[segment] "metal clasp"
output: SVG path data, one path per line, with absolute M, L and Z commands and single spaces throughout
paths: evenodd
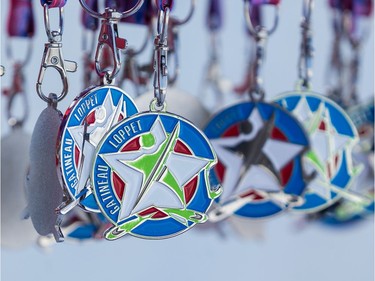
M 50 67 L 54 69 L 59 72 L 63 85 L 63 89 L 61 93 L 57 97 L 57 101 L 61 101 L 66 95 L 68 91 L 68 84 L 66 72 L 75 72 L 77 69 L 77 63 L 73 61 L 64 60 L 62 54 L 62 44 L 57 42 L 47 43 L 46 42 L 42 60 L 42 61 L 36 86 L 37 93 L 42 100 L 49 102 L 50 98 L 43 93 L 42 88 L 43 81 L 46 70 Z
M 279 17 L 279 7 L 277 4 L 275 7 L 275 14 L 273 24 L 271 28 L 269 29 L 264 26 L 260 23 L 256 26 L 253 25 L 251 17 L 251 9 L 250 0 L 244 0 L 244 12 L 247 28 L 252 37 L 255 39 L 256 45 L 256 50 L 255 57 L 253 63 L 251 67 L 251 71 L 252 75 L 251 80 L 253 84 L 250 89 L 250 99 L 253 101 L 262 101 L 265 96 L 265 92 L 263 86 L 263 81 L 261 75 L 261 67 L 263 66 L 265 55 L 265 50 L 268 38 L 273 33 L 274 33 L 278 25 Z
M 311 27 L 311 16 L 313 8 L 313 0 L 304 0 L 303 9 L 303 19 L 301 24 L 302 32 L 301 52 L 299 60 L 299 76 L 301 83 L 302 88 L 307 89 L 311 88 L 311 79 L 313 74 L 312 69 L 313 58 L 314 54 L 314 50 L 312 41 L 313 39 Z
M 127 48 L 127 42 L 124 38 L 120 38 L 118 34 L 118 21 L 122 18 L 122 14 L 110 8 L 106 8 L 102 21 L 101 28 L 99 35 L 95 58 L 95 64 L 96 70 L 99 76 L 107 79 L 102 82 L 111 84 L 119 72 L 121 68 L 121 55 L 120 50 Z M 111 50 L 113 58 L 113 70 L 103 70 L 100 66 L 103 49 L 106 46 Z
M 168 69 L 167 65 L 168 57 L 168 39 L 167 41 L 168 29 L 169 17 L 170 9 L 166 8 L 164 11 L 160 9 L 158 16 L 158 34 L 155 38 L 154 43 L 154 84 L 153 82 L 154 90 L 154 95 L 156 99 L 156 105 L 159 107 L 165 107 L 164 105 L 168 82 Z
M 45 48 L 43 53 L 42 62 L 39 73 L 38 78 L 36 85 L 36 89 L 38 94 L 40 98 L 48 103 L 51 102 L 51 98 L 43 93 L 42 88 L 43 81 L 46 70 L 50 67 L 53 68 L 59 72 L 63 86 L 62 92 L 57 97 L 57 101 L 61 101 L 66 95 L 68 91 L 68 84 L 66 72 L 75 72 L 77 69 L 77 63 L 73 61 L 65 60 L 63 59 L 62 50 L 62 45 L 61 41 L 63 32 L 63 9 L 61 6 L 59 9 L 59 25 L 57 30 L 53 30 L 51 29 L 49 13 L 49 8 L 47 4 L 44 4 L 44 20 L 45 28 L 49 43 L 45 43 Z
M 8 98 L 7 107 L 7 112 L 8 124 L 13 128 L 18 126 L 22 127 L 23 123 L 25 122 L 27 118 L 29 113 L 29 109 L 26 95 L 24 91 L 25 81 L 23 71 L 23 67 L 22 63 L 15 63 L 14 68 L 13 79 L 11 87 L 3 90 L 3 94 Z M 14 101 L 17 96 L 21 96 L 23 107 L 22 116 L 18 118 L 13 114 L 12 110 Z

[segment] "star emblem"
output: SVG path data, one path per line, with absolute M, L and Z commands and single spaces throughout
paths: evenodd
M 331 200 L 333 188 L 331 181 L 334 178 L 340 167 L 340 162 L 346 150 L 353 145 L 352 137 L 337 132 L 330 116 L 330 112 L 323 102 L 320 103 L 316 111 L 312 111 L 305 96 L 302 96 L 297 105 L 292 112 L 304 125 L 307 129 L 310 136 L 311 145 L 311 149 L 306 155 L 306 159 L 308 159 L 307 168 L 311 171 L 318 171 L 318 175 L 316 177 L 308 186 L 308 193 L 314 193 L 316 194 L 325 200 Z M 353 169 L 350 162 L 348 164 L 347 162 L 349 174 L 353 174 L 355 169 Z
M 126 185 L 121 201 L 121 207 L 117 221 L 120 222 L 131 216 L 136 215 L 143 211 L 153 207 L 164 211 L 173 218 L 184 224 L 198 213 L 186 209 L 183 186 L 200 173 L 204 169 L 213 164 L 214 160 L 207 159 L 200 157 L 175 152 L 174 148 L 179 137 L 180 129 L 180 123 L 178 122 L 171 133 L 167 133 L 159 117 L 155 121 L 150 131 L 140 137 L 140 149 L 136 151 L 129 151 L 113 153 L 99 154 L 102 158 L 125 183 Z M 145 219 L 139 216 L 135 219 L 141 222 Z M 184 214 L 183 211 L 189 212 Z
M 95 150 L 100 141 L 109 130 L 113 126 L 118 122 L 121 116 L 126 116 L 126 105 L 121 96 L 116 106 L 112 97 L 111 89 L 109 89 L 102 105 L 95 109 L 95 121 L 89 124 L 86 119 L 82 125 L 67 128 L 80 152 L 80 155 L 78 165 L 78 176 L 79 182 L 75 191 L 75 197 L 79 197 L 86 186 L 90 175 L 92 162 L 95 152 Z
M 280 183 L 280 170 L 293 160 L 296 156 L 303 152 L 305 146 L 277 139 L 271 138 L 271 133 L 274 128 L 274 114 L 269 120 L 264 121 L 257 108 L 254 108 L 245 123 L 240 125 L 241 129 L 241 133 L 237 136 L 220 138 L 211 140 L 211 141 L 220 161 L 226 168 L 223 180 L 223 193 L 220 198 L 220 201 L 225 204 L 234 198 L 245 194 L 252 190 L 264 193 L 269 193 L 282 192 L 282 187 Z

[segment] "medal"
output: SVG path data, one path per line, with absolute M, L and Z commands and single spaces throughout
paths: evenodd
M 306 166 L 309 172 L 316 171 L 316 178 L 308 184 L 308 190 L 305 195 L 305 204 L 294 208 L 294 210 L 304 212 L 314 212 L 328 206 L 340 198 L 344 194 L 340 191 L 349 189 L 354 178 L 359 174 L 360 170 L 353 165 L 351 152 L 354 146 L 358 141 L 358 137 L 357 132 L 350 119 L 340 107 L 330 100 L 318 94 L 310 92 L 297 92 L 286 94 L 278 98 L 278 103 L 293 114 L 304 126 L 309 134 L 311 142 L 311 150 L 306 154 L 305 158 Z
M 61 141 L 58 150 L 58 156 L 63 185 L 68 199 L 58 208 L 63 215 L 73 208 L 77 204 L 82 208 L 88 211 L 95 212 L 100 212 L 100 211 L 92 194 L 90 184 L 90 175 L 92 162 L 96 147 L 107 132 L 112 127 L 121 120 L 126 118 L 138 112 L 133 100 L 120 88 L 110 85 L 115 78 L 119 70 L 121 64 L 119 50 L 125 48 L 125 39 L 119 38 L 117 32 L 117 23 L 121 17 L 127 16 L 127 11 L 121 14 L 108 8 L 104 14 L 94 13 L 98 17 L 102 18 L 102 23 L 96 55 L 95 59 L 97 72 L 103 79 L 103 85 L 89 88 L 80 95 L 67 110 L 60 129 Z M 115 65 L 112 71 L 101 69 L 101 56 L 104 46 L 108 47 L 112 50 L 112 54 Z M 85 1 L 80 2 L 87 11 L 93 11 L 85 7 Z
M 209 171 L 217 162 L 216 156 L 206 137 L 191 123 L 180 116 L 165 112 L 165 99 L 167 83 L 167 29 L 170 9 L 168 5 L 159 12 L 159 33 L 155 41 L 155 78 L 154 83 L 155 97 L 150 106 L 150 112 L 144 112 L 133 116 L 119 123 L 109 131 L 97 148 L 92 174 L 92 183 L 94 194 L 102 212 L 114 226 L 105 232 L 105 238 L 109 240 L 117 239 L 127 234 L 148 239 L 159 239 L 172 237 L 186 231 L 198 223 L 204 223 L 207 219 L 206 212 L 214 199 L 218 197 L 221 191 L 218 187 L 212 188 L 208 182 Z
M 345 112 L 335 103 L 329 99 L 310 91 L 310 81 L 312 74 L 311 63 L 312 65 L 312 33 L 310 28 L 312 8 L 312 1 L 308 1 L 308 5 L 304 6 L 304 22 L 302 26 L 302 32 L 303 40 L 301 46 L 301 53 L 299 74 L 303 91 L 297 91 L 284 94 L 277 98 L 277 102 L 296 117 L 303 125 L 309 135 L 311 142 L 311 149 L 306 155 L 304 161 L 308 173 L 315 173 L 315 178 L 309 183 L 308 188 L 304 196 L 305 201 L 303 205 L 294 207 L 294 211 L 305 212 L 315 212 L 324 209 L 336 201 L 343 196 L 350 198 L 356 198 L 355 194 L 348 193 L 347 190 L 350 188 L 354 178 L 358 175 L 360 171 L 359 167 L 355 167 L 352 161 L 352 150 L 354 146 L 358 141 L 358 134 L 352 122 Z
M 92 196 L 89 186 L 89 177 L 91 170 L 91 165 L 95 150 L 99 142 L 109 129 L 121 120 L 138 112 L 137 108 L 132 100 L 125 92 L 118 88 L 113 86 L 100 86 L 89 89 L 81 94 L 67 111 L 62 122 L 63 126 L 60 130 L 61 134 L 58 157 L 61 171 L 62 180 L 72 200 L 78 200 L 81 207 L 87 210 L 96 212 L 99 211 L 95 200 Z
M 218 155 L 219 163 L 212 172 L 210 178 L 213 183 L 221 183 L 223 187 L 223 193 L 219 199 L 217 211 L 212 213 L 212 220 L 220 220 L 232 214 L 250 218 L 258 218 L 271 216 L 285 209 L 303 193 L 305 187 L 304 174 L 302 166 L 302 156 L 308 147 L 309 142 L 300 124 L 288 113 L 277 105 L 263 102 L 248 102 L 234 105 L 220 112 L 213 117 L 204 130 Z
M 251 34 L 256 38 L 258 52 L 253 65 L 255 75 L 252 80 L 256 82 L 250 90 L 250 101 L 233 105 L 217 113 L 209 122 L 204 131 L 209 139 L 218 155 L 219 163 L 210 175 L 210 179 L 213 184 L 221 183 L 223 187 L 223 193 L 218 200 L 215 209 L 208 215 L 212 222 L 223 220 L 233 214 L 247 218 L 262 218 L 271 216 L 284 210 L 295 204 L 301 204 L 300 197 L 306 185 L 302 165 L 302 156 L 308 148 L 309 142 L 301 125 L 286 111 L 276 104 L 263 102 L 264 92 L 260 84 L 259 69 L 264 51 L 265 41 L 270 32 L 260 25 L 255 29 L 250 25 Z M 245 2 L 246 15 L 248 13 L 248 2 Z

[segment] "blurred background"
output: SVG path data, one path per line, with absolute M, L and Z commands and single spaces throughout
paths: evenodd
M 105 279 L 144 280 L 251 280 L 326 281 L 331 280 L 350 281 L 354 280 L 369 281 L 374 279 L 374 216 L 343 226 L 331 226 L 318 221 L 308 222 L 300 215 L 285 213 L 267 220 L 251 222 L 233 218 L 215 226 L 205 225 L 196 227 L 184 234 L 168 240 L 150 241 L 129 237 L 113 242 L 94 240 L 82 242 L 68 241 L 42 248 L 33 243 L 16 250 L 1 247 L 1 281 L 45 280 L 98 280 Z M 297 81 L 297 66 L 301 36 L 300 26 L 303 1 L 283 0 L 280 7 L 280 20 L 277 30 L 269 39 L 263 73 L 266 96 L 269 100 L 283 92 L 293 90 Z M 203 102 L 202 84 L 209 59 L 210 43 L 206 24 L 207 0 L 197 0 L 194 14 L 191 20 L 179 29 L 180 75 L 175 87 L 196 97 Z M 232 1 L 224 0 L 223 26 L 219 36 L 221 72 L 228 82 L 237 85 L 242 83 L 248 62 L 251 42 L 245 31 L 243 12 L 243 1 L 238 0 Z M 63 113 L 74 98 L 84 89 L 81 44 L 83 32 L 80 21 L 81 7 L 78 1 L 68 1 L 65 10 L 65 23 L 63 39 L 64 58 L 78 62 L 78 72 L 68 74 L 70 88 L 68 96 L 57 106 Z M 313 88 L 315 92 L 327 93 L 326 78 L 333 38 L 331 12 L 326 1 L 316 1 L 312 20 L 313 24 L 315 50 Z M 26 92 L 30 107 L 30 113 L 23 129 L 31 134 L 37 118 L 46 105 L 36 94 L 35 87 L 46 38 L 43 21 L 43 10 L 38 1 L 34 1 L 36 28 L 30 61 L 25 68 Z M 369 30 L 361 52 L 361 60 L 358 87 L 359 98 L 363 103 L 374 95 L 374 40 L 373 20 L 366 23 Z M 145 27 L 120 24 L 119 34 L 128 40 L 129 46 L 140 46 L 147 32 Z M 5 47 L 9 41 L 5 32 L 9 1 L 1 1 L 1 64 L 7 69 L 12 70 L 12 64 L 7 58 Z M 60 82 L 57 73 L 51 71 L 46 74 L 44 85 L 46 93 L 50 89 L 55 91 Z M 183 18 L 189 8 L 189 1 L 177 1 L 172 15 Z M 1 136 L 7 135 L 10 131 L 5 114 L 6 101 L 2 97 Z M 25 54 L 27 43 L 12 39 L 12 49 L 15 56 Z M 152 53 L 151 43 L 138 59 L 145 62 L 149 61 Z M 1 79 L 2 88 L 10 85 L 12 76 L 10 70 Z M 229 92 L 225 102 L 231 104 L 237 97 Z M 125 84 L 125 90 L 130 93 L 135 92 L 133 85 Z M 271 23 L 273 12 L 266 10 L 267 21 Z M 211 108 L 212 113 L 218 109 Z

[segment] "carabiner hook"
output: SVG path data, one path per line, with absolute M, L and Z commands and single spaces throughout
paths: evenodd
M 61 101 L 66 95 L 68 91 L 68 85 L 67 76 L 66 72 L 75 72 L 77 69 L 77 63 L 73 61 L 64 60 L 62 54 L 62 44 L 57 42 L 53 43 L 49 43 L 45 44 L 45 47 L 42 60 L 42 64 L 40 69 L 36 86 L 37 93 L 41 99 L 47 102 L 50 102 L 50 98 L 43 93 L 42 88 L 43 81 L 46 70 L 50 67 L 54 69 L 59 72 L 63 85 L 63 89 L 61 93 L 57 98 L 57 101 Z
M 167 65 L 168 51 L 168 31 L 169 17 L 170 9 L 167 7 L 164 11 L 159 9 L 157 29 L 158 33 L 155 39 L 154 44 L 155 47 L 154 52 L 154 84 L 153 82 L 154 90 L 154 95 L 156 99 L 156 105 L 160 107 L 164 106 L 168 82 L 168 69 Z
M 61 38 L 63 34 L 63 26 L 64 20 L 63 13 L 64 9 L 65 8 L 61 7 L 58 8 L 59 12 L 59 26 L 58 30 L 51 30 L 50 20 L 49 13 L 49 8 L 47 4 L 43 4 L 44 12 L 44 21 L 45 29 L 49 42 L 61 42 Z
M 23 65 L 19 63 L 15 63 L 14 68 L 13 79 L 11 88 L 5 89 L 4 88 L 3 93 L 8 99 L 7 108 L 7 112 L 8 124 L 13 128 L 17 127 L 21 127 L 27 118 L 29 111 L 27 99 L 26 95 L 24 91 L 24 83 L 25 83 L 23 71 Z M 23 104 L 23 115 L 19 118 L 18 118 L 12 114 L 12 109 L 14 100 L 16 96 L 21 96 Z
M 111 84 L 119 72 L 121 68 L 121 55 L 120 50 L 127 48 L 127 42 L 124 38 L 120 38 L 118 34 L 118 23 L 121 18 L 121 13 L 117 12 L 111 8 L 107 8 L 104 14 L 104 19 L 102 19 L 101 28 L 99 35 L 95 58 L 95 64 L 96 70 L 98 74 L 101 78 L 106 78 L 107 80 L 103 79 L 103 82 Z M 113 63 L 114 63 L 112 71 L 107 70 L 103 70 L 100 65 L 102 56 L 103 48 L 106 46 L 111 50 L 113 58 Z
M 303 19 L 301 24 L 302 32 L 301 52 L 299 60 L 299 77 L 301 82 L 301 86 L 306 89 L 310 89 L 310 81 L 313 75 L 312 71 L 312 67 L 314 51 L 312 41 L 311 20 L 311 16 L 313 8 L 313 0 L 304 0 L 303 7 Z

